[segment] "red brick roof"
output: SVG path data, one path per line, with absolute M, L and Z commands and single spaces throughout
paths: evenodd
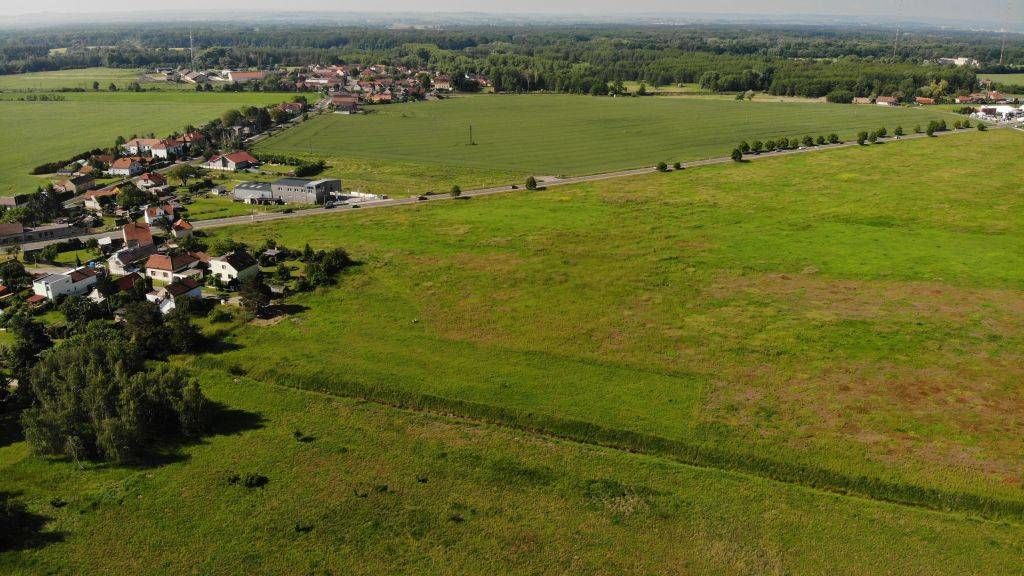
M 161 254 L 156 254 L 149 257 L 145 266 L 148 269 L 154 269 L 172 272 L 176 272 L 184 269 L 198 261 L 195 257 L 187 254 L 183 254 L 172 256 Z
M 178 220 L 174 222 L 173 227 L 176 230 L 189 230 L 193 229 L 193 225 L 186 220 L 182 219 L 178 219 Z
M 153 238 L 150 226 L 144 223 L 127 223 L 122 229 L 122 235 L 126 245 L 130 240 L 135 240 L 141 245 L 153 244 Z
M 140 274 L 133 272 L 114 281 L 114 285 L 117 287 L 118 291 L 126 291 L 132 289 L 138 281 L 142 280 L 143 278 Z
M 165 289 L 168 293 L 175 297 L 180 296 L 200 286 L 200 284 L 195 280 L 191 278 L 181 278 L 167 285 Z

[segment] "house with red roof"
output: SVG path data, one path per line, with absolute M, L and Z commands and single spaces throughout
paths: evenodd
M 142 165 L 137 159 L 129 157 L 115 159 L 108 172 L 113 175 L 127 176 L 130 177 L 142 173 Z
M 147 276 L 155 280 L 169 283 L 180 278 L 202 276 L 202 270 L 198 268 L 199 260 L 190 254 L 154 254 L 147 259 L 145 266 Z
M 153 245 L 154 242 L 150 224 L 130 222 L 122 227 L 122 235 L 125 247 Z
M 135 182 L 137 187 L 143 190 L 167 185 L 167 181 L 165 177 L 159 173 L 155 172 L 145 172 Z
M 174 237 L 180 239 L 187 238 L 192 235 L 193 225 L 183 218 L 180 218 L 174 222 L 171 227 L 171 232 Z
M 234 151 L 234 152 L 218 155 L 212 158 L 203 165 L 206 169 L 229 171 L 243 170 L 260 164 L 259 160 L 254 157 L 246 151 Z

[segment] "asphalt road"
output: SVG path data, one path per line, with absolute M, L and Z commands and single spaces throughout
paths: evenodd
M 344 213 L 363 210 L 454 200 L 449 194 L 427 196 L 427 200 L 419 200 L 415 197 L 380 200 L 343 204 L 331 209 L 315 208 L 296 210 L 290 213 L 274 212 L 196 221 L 191 222 L 196 230 L 214 229 L 229 226 Z M 547 188 L 612 179 L 633 177 L 658 172 L 654 166 L 566 178 L 547 178 L 539 181 L 540 186 Z M 745 160 L 754 161 L 796 154 L 825 151 L 858 146 L 855 141 L 841 144 L 821 146 L 746 156 Z M 495 187 L 464 191 L 460 198 L 472 198 L 523 190 L 522 184 L 517 188 L 507 185 Z M 734 162 L 729 156 L 685 163 L 686 169 Z M 35 250 L 53 243 L 66 241 L 74 237 L 22 244 L 22 250 Z M 77 235 L 80 240 L 120 237 L 120 231 L 95 234 Z M 925 134 L 908 134 L 899 140 L 910 140 L 929 137 Z M 937 136 L 947 136 L 970 131 L 962 130 L 936 133 Z M 895 143 L 897 138 L 886 138 L 884 142 Z

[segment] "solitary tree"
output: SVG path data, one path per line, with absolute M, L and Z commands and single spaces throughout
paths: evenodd
M 453 185 L 450 191 L 450 196 L 453 198 L 457 198 L 461 196 L 462 192 L 461 187 L 458 185 Z
M 737 148 L 732 151 L 731 157 L 733 161 L 737 162 L 741 162 L 743 159 L 743 154 L 740 149 Z

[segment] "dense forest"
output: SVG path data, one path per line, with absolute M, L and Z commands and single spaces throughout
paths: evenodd
M 997 34 L 927 30 L 907 31 L 894 58 L 894 31 L 819 27 L 681 26 L 485 27 L 419 30 L 330 27 L 200 25 L 190 29 L 182 25 L 139 24 L 0 33 L 0 74 L 94 66 L 127 67 L 192 66 L 188 49 L 190 31 L 197 47 L 196 68 L 259 67 L 321 63 L 390 64 L 429 68 L 458 76 L 467 71 L 489 76 L 498 91 L 544 90 L 581 93 L 599 92 L 614 81 L 639 81 L 655 85 L 699 83 L 706 89 L 725 91 L 763 90 L 774 94 L 818 97 L 840 90 L 858 95 L 931 93 L 939 88 L 951 94 L 975 87 L 975 70 L 927 64 L 940 57 L 962 56 L 976 58 L 984 66 L 997 67 L 1003 39 Z M 1015 36 L 1005 49 L 1004 67 L 1024 65 L 1024 44 Z

